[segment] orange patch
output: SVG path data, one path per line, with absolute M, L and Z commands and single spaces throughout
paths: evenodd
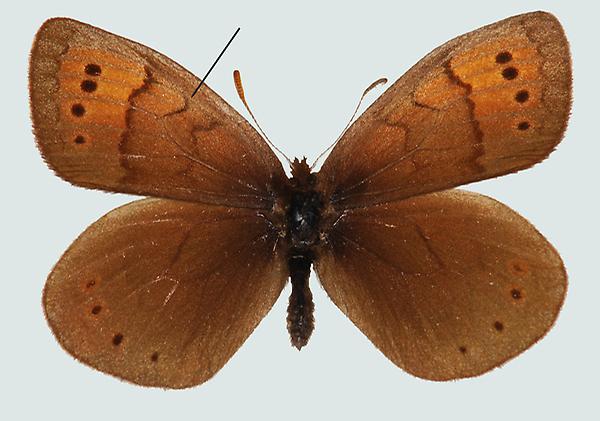
M 453 69 L 455 73 L 463 82 L 471 85 L 474 92 L 477 92 L 477 90 L 493 88 L 503 86 L 510 87 L 517 83 L 527 81 L 534 81 L 539 79 L 538 67 L 537 63 L 529 63 L 521 65 L 515 64 L 510 66 L 496 67 L 484 72 L 480 71 L 474 74 L 468 74 L 460 73 L 461 69 Z M 514 68 L 516 72 L 514 79 L 506 79 L 502 71 L 509 68 Z M 493 95 L 492 91 L 489 95 Z
M 97 78 L 93 80 L 82 75 L 76 75 L 68 73 L 59 73 L 58 78 L 61 90 L 61 94 L 65 96 L 72 96 L 78 98 L 92 98 L 104 101 L 120 102 L 125 103 L 133 91 L 143 85 L 143 78 L 140 85 L 136 79 L 136 84 L 120 82 L 116 82 L 102 78 Z M 83 81 L 92 81 L 96 83 L 96 88 L 91 92 L 87 92 L 81 87 Z
M 169 87 L 158 82 L 153 82 L 148 84 L 145 90 L 135 97 L 132 102 L 135 107 L 147 110 L 151 110 L 152 114 L 162 117 L 163 115 L 174 113 L 185 108 L 186 102 L 183 96 L 178 92 Z
M 121 129 L 126 129 L 126 112 L 129 108 L 129 104 L 121 104 L 102 102 L 91 99 L 63 99 L 60 103 L 62 119 L 71 124 L 96 124 Z
M 541 97 L 541 85 L 537 83 L 534 85 L 505 85 L 501 88 L 488 91 L 479 92 L 475 91 L 470 96 L 475 104 L 475 114 L 477 118 L 495 114 L 502 110 L 513 111 L 517 111 L 534 107 L 538 105 Z M 527 99 L 522 102 L 517 101 L 515 97 L 519 91 L 527 91 L 528 95 Z
M 471 48 L 453 56 L 452 61 L 452 67 L 472 66 L 475 70 L 481 65 L 481 61 L 488 63 L 496 64 L 496 57 L 500 52 L 510 52 L 513 60 L 530 56 L 535 50 L 525 35 L 518 35 L 514 37 L 508 37 L 498 38 L 481 43 L 475 48 Z
M 101 71 L 100 76 L 118 80 L 134 78 L 144 78 L 145 74 L 144 68 L 142 64 L 122 56 L 112 51 L 104 51 L 95 49 L 81 48 L 71 48 L 64 57 L 63 64 L 61 68 L 70 62 L 69 66 L 76 66 L 70 68 L 83 73 L 86 65 L 91 64 L 98 65 Z M 126 73 L 125 78 L 121 76 Z M 79 63 L 78 66 L 73 63 Z
M 460 99 L 464 97 L 464 89 L 448 78 L 447 74 L 440 74 L 431 80 L 418 86 L 414 94 L 414 98 L 416 102 L 435 108 L 443 108 L 446 104 Z

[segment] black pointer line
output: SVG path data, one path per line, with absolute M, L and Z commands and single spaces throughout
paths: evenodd
M 200 83 L 193 93 L 192 93 L 191 97 L 195 97 L 194 96 L 198 91 L 217 63 L 231 43 L 240 30 L 239 26 L 220 54 L 219 55 L 206 74 L 202 79 Z

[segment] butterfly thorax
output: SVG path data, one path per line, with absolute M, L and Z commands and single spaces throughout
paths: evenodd
M 292 176 L 289 187 L 289 202 L 286 213 L 286 218 L 287 236 L 289 240 L 291 254 L 304 254 L 310 251 L 319 243 L 319 234 L 323 202 L 321 194 L 315 189 L 316 183 L 316 175 L 311 173 L 305 157 L 302 161 L 295 159 L 292 165 Z
M 311 266 L 315 256 L 314 249 L 320 241 L 320 226 L 323 203 L 321 194 L 315 189 L 316 183 L 316 176 L 310 170 L 305 157 L 301 162 L 296 158 L 292 164 L 292 175 L 289 186 L 289 202 L 286 213 L 286 233 L 289 243 L 288 267 L 292 286 L 292 291 L 289 301 L 287 322 L 292 344 L 300 350 L 307 342 L 314 328 L 314 324 L 312 295 L 308 283 Z

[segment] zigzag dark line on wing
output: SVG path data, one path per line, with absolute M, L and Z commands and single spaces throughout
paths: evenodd
M 470 120 L 475 137 L 474 145 L 478 145 L 474 151 L 471 162 L 473 169 L 476 173 L 481 173 L 485 171 L 485 168 L 477 162 L 478 158 L 485 153 L 483 142 L 484 133 L 481 129 L 480 124 L 475 116 L 475 102 L 470 97 L 472 90 L 472 85 L 461 80 L 453 71 L 450 60 L 443 64 L 444 72 L 448 77 L 449 79 L 460 87 L 464 89 L 466 95 L 465 100 L 468 107 Z
M 376 171 L 360 180 L 360 181 L 345 189 L 332 198 L 332 203 L 337 203 L 350 197 L 359 196 L 368 193 L 348 194 L 344 194 L 357 188 L 366 182 L 394 168 L 406 159 L 410 159 L 411 155 L 421 150 L 420 147 L 432 137 L 424 138 L 412 149 L 406 152 L 396 160 L 388 164 Z M 397 123 L 396 125 L 404 129 L 407 137 L 410 135 L 410 130 L 405 124 Z M 432 124 L 436 132 L 440 130 L 440 124 Z M 419 122 L 422 123 L 425 117 Z
M 128 154 L 126 150 L 126 146 L 131 129 L 131 113 L 141 109 L 136 108 L 133 104 L 134 99 L 141 94 L 146 92 L 155 80 L 148 66 L 145 66 L 146 76 L 143 85 L 139 88 L 132 91 L 128 99 L 130 107 L 126 112 L 125 118 L 127 130 L 126 128 L 121 135 L 121 139 L 119 143 L 120 159 L 121 166 L 125 169 L 126 173 L 122 179 L 121 184 L 125 185 L 134 184 L 130 181 L 132 168 L 130 167 L 129 162 L 126 158 Z M 168 141 L 175 145 L 181 151 L 183 155 L 192 165 L 196 164 L 204 167 L 226 178 L 231 181 L 239 184 L 246 188 L 259 192 L 263 192 L 258 187 L 242 181 L 210 165 L 195 157 L 191 154 L 169 135 L 169 132 L 166 127 L 164 119 L 153 116 L 163 124 L 164 131 L 167 135 Z M 270 200 L 268 196 L 258 195 L 263 199 Z

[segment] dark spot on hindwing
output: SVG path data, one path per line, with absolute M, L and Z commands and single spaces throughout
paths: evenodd
M 123 340 L 123 335 L 120 333 L 118 333 L 114 335 L 112 341 L 113 345 L 117 346 L 121 344 Z

